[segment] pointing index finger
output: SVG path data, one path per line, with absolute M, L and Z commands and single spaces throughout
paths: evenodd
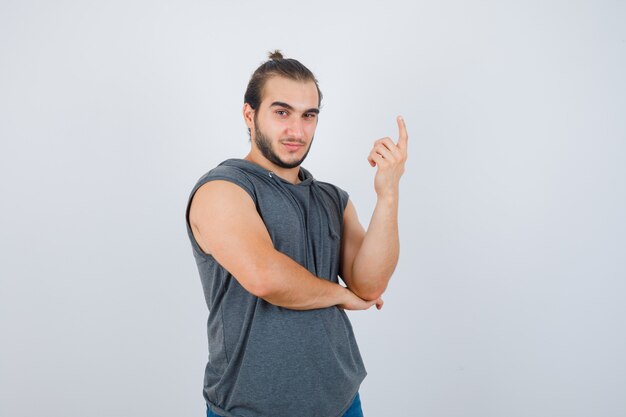
M 397 118 L 397 122 L 399 130 L 399 138 L 397 144 L 398 147 L 403 150 L 406 150 L 408 142 L 408 134 L 406 128 L 405 122 L 402 116 L 398 116 Z

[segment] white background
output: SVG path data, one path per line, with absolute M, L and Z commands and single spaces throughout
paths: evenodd
M 350 313 L 369 374 L 360 390 L 366 416 L 491 417 L 626 416 L 626 166 L 626 5 L 619 1 L 389 1 L 379 2 L 39 1 L 0 0 L 0 274 L 0 416 L 202 416 L 205 411 L 201 390 L 207 351 L 205 324 L 207 312 L 184 224 L 184 211 L 189 190 L 200 176 L 225 158 L 245 156 L 249 146 L 241 112 L 245 87 L 251 74 L 273 48 L 304 63 L 317 75 L 325 98 L 314 145 L 305 165 L 319 179 L 335 183 L 348 191 L 365 225 L 375 204 L 373 172 L 365 159 L 374 139 L 397 136 L 395 115 L 404 115 L 410 134 L 410 155 L 400 197 L 402 257 L 385 297 L 384 310 Z

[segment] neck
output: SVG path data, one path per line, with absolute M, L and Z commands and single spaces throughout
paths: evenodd
M 261 155 L 257 154 L 252 149 L 249 154 L 244 157 L 244 159 L 256 164 L 272 172 L 276 175 L 283 179 L 292 183 L 292 184 L 296 184 L 300 182 L 299 175 L 300 168 L 299 166 L 292 168 L 283 168 L 276 165 Z

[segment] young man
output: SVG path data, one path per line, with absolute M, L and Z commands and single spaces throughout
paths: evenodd
M 366 233 L 346 192 L 331 184 L 318 181 L 300 165 L 309 151 L 317 124 L 322 96 L 314 75 L 298 61 L 285 58 L 277 51 L 253 73 L 245 95 L 243 116 L 251 137 L 251 150 L 244 159 L 228 159 L 199 179 L 191 193 L 187 209 L 187 228 L 210 313 L 208 321 L 209 359 L 205 372 L 204 391 L 209 416 L 282 417 L 320 417 L 363 416 L 357 391 L 366 373 L 349 320 L 344 310 L 365 310 L 375 305 L 380 309 L 383 303 L 381 297 L 397 263 L 399 248 L 397 217 L 399 184 L 407 155 L 407 133 L 403 119 L 398 116 L 399 138 L 396 144 L 389 137 L 376 141 L 368 157 L 370 165 L 377 168 L 375 176 L 376 206 Z M 338 283 L 339 275 L 347 287 Z

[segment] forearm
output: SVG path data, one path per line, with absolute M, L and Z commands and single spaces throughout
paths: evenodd
M 344 303 L 349 298 L 348 289 L 334 282 L 316 277 L 305 268 L 287 256 L 275 250 L 264 259 L 257 271 L 257 279 L 260 284 L 252 290 L 256 295 L 270 303 L 278 306 L 296 310 L 307 310 L 328 307 Z
M 352 291 L 362 298 L 371 300 L 379 297 L 384 291 L 397 264 L 399 252 L 398 217 L 398 191 L 378 198 L 374 211 L 360 248 L 355 257 L 352 267 L 352 279 L 349 286 Z

